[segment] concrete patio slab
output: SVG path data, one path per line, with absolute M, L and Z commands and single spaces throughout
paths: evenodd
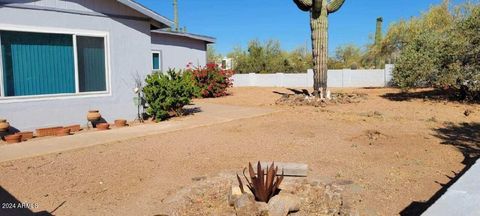
M 200 127 L 223 123 L 241 119 L 251 118 L 269 114 L 275 112 L 273 109 L 235 106 L 204 103 L 197 103 L 186 108 L 200 111 L 188 117 L 182 118 L 174 119 L 156 124 L 148 124 L 105 131 L 92 132 L 63 137 L 54 137 L 43 139 L 30 141 L 17 144 L 0 146 L 0 162 L 8 161 L 67 151 L 102 144 L 109 143 L 141 137 Z
M 453 215 L 472 216 L 476 216 L 480 215 L 480 186 L 479 182 L 480 176 L 480 163 L 477 161 L 463 176 L 448 189 L 446 193 L 441 196 L 429 209 L 422 214 L 422 216 L 449 216 Z

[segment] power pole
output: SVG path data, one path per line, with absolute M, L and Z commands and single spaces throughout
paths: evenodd
M 174 15 L 175 31 L 178 32 L 179 30 L 179 25 L 178 10 L 178 0 L 174 0 L 173 3 L 174 11 Z

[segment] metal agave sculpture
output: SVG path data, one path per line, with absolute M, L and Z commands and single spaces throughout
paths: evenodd
M 248 168 L 250 177 L 250 181 L 247 177 L 245 173 L 247 168 L 244 169 L 243 172 L 244 177 L 247 183 L 246 185 L 254 195 L 256 200 L 262 202 L 268 202 L 278 191 L 280 185 L 284 178 L 284 173 L 282 169 L 282 175 L 277 176 L 278 171 L 278 167 L 275 166 L 273 162 L 270 167 L 268 167 L 264 170 L 261 166 L 260 162 L 258 162 L 257 167 L 257 173 L 255 173 L 252 165 L 250 162 Z M 244 186 L 242 181 L 239 175 L 237 173 L 237 178 L 241 192 L 245 194 Z
M 310 11 L 310 22 L 312 38 L 312 50 L 314 62 L 314 96 L 327 97 L 327 75 L 328 67 L 327 69 L 328 53 L 328 15 L 339 10 L 346 0 L 293 0 L 301 11 Z M 319 94 L 321 89 L 322 95 Z

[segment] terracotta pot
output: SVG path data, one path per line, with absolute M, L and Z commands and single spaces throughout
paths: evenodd
M 71 129 L 67 128 L 63 128 L 59 130 L 57 130 L 56 135 L 57 136 L 66 136 L 70 135 Z
M 87 120 L 90 121 L 96 121 L 100 120 L 101 116 L 101 115 L 98 110 L 90 110 L 87 115 Z
M 127 123 L 127 120 L 119 119 L 117 120 L 115 120 L 115 126 L 118 127 L 125 127 Z
M 27 141 L 33 138 L 34 136 L 32 131 L 27 131 L 25 132 L 21 132 L 15 133 L 20 135 L 22 136 L 21 140 L 23 141 Z
M 70 129 L 70 132 L 74 133 L 79 131 L 81 130 L 81 126 L 79 125 L 69 125 L 71 126 L 67 126 L 63 128 Z
M 63 129 L 63 127 L 50 127 L 48 128 L 42 128 L 36 129 L 36 135 L 39 137 L 51 136 L 55 136 L 57 133 L 57 131 Z
M 100 123 L 96 125 L 97 130 L 108 130 L 110 126 L 108 123 Z
M 6 142 L 9 143 L 19 143 L 23 140 L 20 139 L 22 139 L 22 135 L 18 134 L 14 134 L 12 135 L 8 135 L 4 137 Z
M 9 130 L 10 124 L 6 121 L 8 120 L 2 119 L 0 119 L 0 132 L 5 132 Z

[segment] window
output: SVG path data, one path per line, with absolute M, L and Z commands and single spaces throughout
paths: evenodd
M 0 31 L 1 56 L 0 85 L 0 98 L 16 97 L 21 96 L 58 95 L 71 95 L 75 94 L 107 91 L 107 81 L 105 37 L 95 37 L 70 34 L 42 33 L 7 31 Z
M 103 38 L 87 37 L 81 36 L 77 36 L 77 50 L 78 68 L 78 72 L 79 88 L 80 92 L 87 92 L 106 91 L 106 84 L 105 61 L 105 55 L 104 42 Z
M 152 52 L 152 62 L 153 68 L 151 68 L 155 71 L 158 70 L 162 70 L 162 69 L 161 52 L 157 51 L 153 51 L 155 52 Z

